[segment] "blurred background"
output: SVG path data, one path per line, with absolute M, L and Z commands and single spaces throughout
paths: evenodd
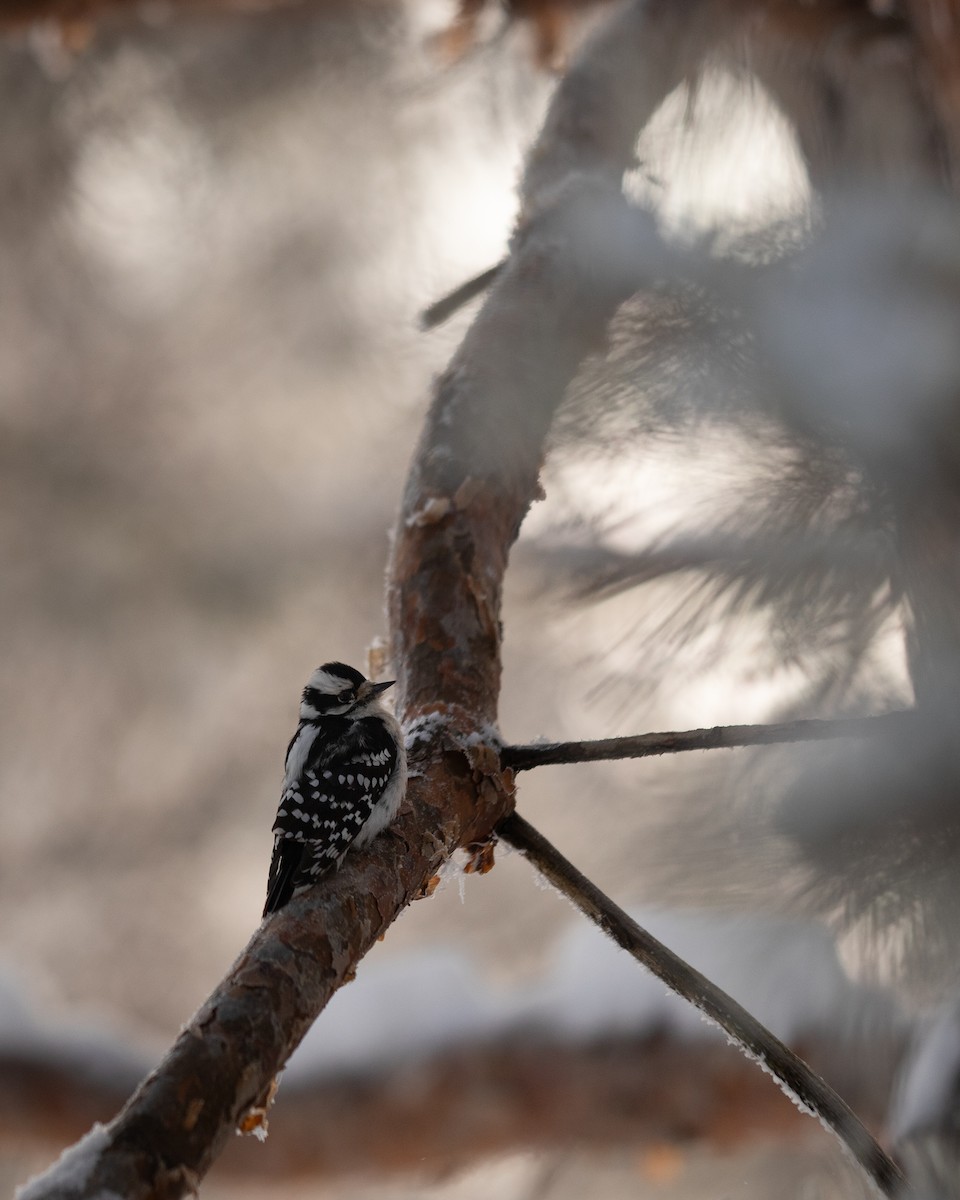
M 566 58 L 609 9 L 461 12 L 440 0 L 325 2 L 254 9 L 157 5 L 8 25 L 0 42 L 0 489 L 0 701 L 0 1077 L 11 1125 L 0 1139 L 0 1181 L 12 1188 L 100 1116 L 56 1080 L 60 1067 L 111 1096 L 151 1065 L 222 976 L 260 919 L 282 761 L 305 677 L 327 658 L 365 665 L 366 648 L 385 631 L 382 591 L 390 528 L 432 384 L 461 338 L 471 311 L 426 334 L 417 315 L 437 297 L 502 258 L 516 214 L 515 182 Z M 847 314 L 890 286 L 873 248 L 891 243 L 883 205 L 838 283 L 814 260 L 795 289 L 763 290 L 822 220 L 798 134 L 758 81 L 717 65 L 669 98 L 642 137 L 629 191 L 656 210 L 664 233 L 713 261 L 763 268 L 764 287 L 725 305 L 693 285 L 623 306 L 607 354 L 586 365 L 558 422 L 544 486 L 509 569 L 502 732 L 514 742 L 887 710 L 912 703 L 903 603 L 885 510 L 850 445 L 797 417 L 781 378 L 856 341 L 856 321 L 808 319 L 853 279 Z M 237 1140 L 204 1184 L 204 1195 L 391 1197 L 856 1196 L 867 1193 L 837 1146 L 633 966 L 597 940 L 517 856 L 501 854 L 491 875 L 447 878 L 436 894 L 405 913 L 323 1018 L 284 1083 L 267 1146 Z M 521 780 L 520 809 L 600 885 L 791 1039 L 876 1123 L 884 1119 L 896 1062 L 918 1018 L 953 992 L 954 863 L 940 796 L 905 835 L 899 800 L 915 801 L 919 778 L 905 766 L 883 812 L 896 854 L 866 816 L 881 767 L 816 751 L 737 751 L 529 772 Z M 369 1149 L 352 1128 L 308 1162 L 294 1153 L 352 1106 L 414 1148 Z M 937 283 L 952 315 L 956 226 L 951 212 L 909 262 L 939 262 Z M 426 1132 L 450 1106 L 465 1106 L 464 1133 L 437 1154 Z M 839 371 L 855 398 L 889 367 L 865 317 L 870 379 Z M 953 389 L 951 334 L 909 352 L 943 365 L 935 387 Z M 742 318 L 771 311 L 763 373 Z M 864 207 L 836 237 L 849 248 Z

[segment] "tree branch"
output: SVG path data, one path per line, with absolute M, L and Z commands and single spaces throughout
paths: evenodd
M 904 1182 L 899 1167 L 883 1150 L 847 1104 L 795 1054 L 739 1004 L 649 934 L 573 866 L 534 828 L 514 811 L 498 828 L 498 834 L 527 857 L 540 872 L 613 940 L 730 1035 L 750 1058 L 757 1060 L 798 1104 L 832 1130 L 859 1164 L 868 1178 L 886 1196 L 895 1196 Z
M 249 1111 L 264 1103 L 273 1080 L 335 990 L 352 977 L 357 962 L 463 839 L 462 827 L 491 820 L 498 794 L 487 789 L 480 796 L 469 772 L 443 759 L 442 751 L 455 749 L 442 731 L 417 757 L 421 776 L 412 781 L 405 807 L 391 835 L 379 838 L 371 852 L 351 856 L 336 875 L 302 895 L 261 925 L 227 976 L 186 1027 L 158 1068 L 143 1082 L 108 1128 L 108 1143 L 79 1189 L 64 1192 L 54 1173 L 31 1185 L 30 1197 L 94 1196 L 113 1192 L 129 1200 L 171 1200 L 193 1190 Z
M 878 737 L 915 728 L 919 717 L 915 710 L 899 710 L 874 716 L 823 720 L 807 720 L 755 725 L 723 726 L 679 732 L 650 733 L 616 738 L 552 743 L 503 746 L 500 755 L 501 765 L 516 772 L 540 766 L 639 758 L 689 751 L 852 738 Z
M 557 90 L 553 106 L 562 119 L 546 125 L 523 186 L 527 214 L 507 264 L 437 390 L 415 457 L 400 512 L 387 593 L 399 714 L 412 729 L 410 786 L 404 808 L 394 828 L 332 876 L 262 924 L 231 971 L 101 1137 L 76 1150 L 73 1158 L 28 1187 L 29 1200 L 119 1194 L 127 1200 L 172 1200 L 193 1191 L 246 1113 L 264 1103 L 275 1076 L 337 988 L 351 977 L 358 961 L 457 847 L 486 836 L 511 808 L 512 795 L 494 747 L 476 744 L 476 735 L 495 726 L 500 682 L 500 610 L 506 559 L 530 503 L 539 493 L 538 475 L 551 418 L 582 359 L 601 342 L 608 322 L 622 300 L 648 278 L 651 237 L 636 239 L 641 223 L 622 195 L 619 182 L 633 152 L 626 125 L 637 131 L 676 80 L 680 65 L 674 44 L 685 24 L 672 1 L 632 7 L 626 39 L 620 14 L 614 31 L 599 36 Z M 603 85 L 579 123 L 574 117 L 591 79 Z M 643 104 L 624 116 L 624 95 L 635 96 L 640 75 Z M 637 46 L 652 71 L 638 70 Z

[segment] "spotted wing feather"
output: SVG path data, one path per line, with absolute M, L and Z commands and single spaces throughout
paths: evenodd
M 328 718 L 319 726 L 303 723 L 288 747 L 287 774 L 274 827 L 275 840 L 264 915 L 285 906 L 296 888 L 315 881 L 338 866 L 352 844 L 365 841 L 364 833 L 397 768 L 397 747 L 380 721 L 369 719 L 352 722 L 338 718 Z M 299 739 L 311 739 L 307 746 Z

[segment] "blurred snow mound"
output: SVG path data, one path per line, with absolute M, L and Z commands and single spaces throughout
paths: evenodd
M 642 1035 L 664 1029 L 682 1037 L 719 1036 L 692 1006 L 669 992 L 663 984 L 595 928 L 581 922 L 557 944 L 550 968 L 536 984 L 512 989 L 493 986 L 457 950 L 438 950 L 387 963 L 365 962 L 356 981 L 338 992 L 291 1059 L 286 1079 L 299 1080 L 310 1074 L 381 1067 L 385 1062 L 416 1058 L 447 1046 L 478 1042 L 511 1033 L 582 1040 L 617 1034 Z M 881 990 L 853 983 L 842 969 L 831 934 L 820 925 L 781 918 L 650 911 L 633 914 L 648 930 L 750 1010 L 779 1037 L 790 1042 L 814 1030 L 845 1038 L 902 1022 L 893 1001 Z

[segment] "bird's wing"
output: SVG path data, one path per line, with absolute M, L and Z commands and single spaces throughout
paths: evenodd
M 285 904 L 296 887 L 314 881 L 337 866 L 360 832 L 396 770 L 398 755 L 397 746 L 380 721 L 367 719 L 347 724 L 335 738 L 316 738 L 297 776 L 286 778 L 274 826 L 275 844 L 268 884 L 268 911 L 274 911 Z
M 267 896 L 263 912 L 263 917 L 283 907 L 290 900 L 296 885 L 295 881 L 301 865 L 306 847 L 305 843 L 289 839 L 278 833 L 275 838 L 274 849 L 268 877 Z

